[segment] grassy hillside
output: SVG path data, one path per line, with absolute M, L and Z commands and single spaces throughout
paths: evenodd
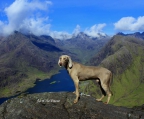
M 96 56 L 91 59 L 89 63 L 92 65 L 97 65 L 99 64 L 109 69 L 113 72 L 113 82 L 111 86 L 111 90 L 112 90 L 114 95 L 112 97 L 110 101 L 110 104 L 121 106 L 131 107 L 140 105 L 144 104 L 144 41 L 137 39 L 133 37 L 127 36 L 115 35 L 107 44 Z M 84 92 L 90 94 L 95 97 L 100 97 L 101 92 L 100 91 L 98 85 L 96 88 L 96 84 L 97 85 L 95 81 L 90 81 L 86 84 L 86 89 L 83 85 L 85 85 L 85 84 L 82 84 L 81 89 Z
M 94 54 L 99 51 L 102 46 L 109 40 L 105 38 L 103 39 L 93 39 L 86 35 L 87 34 L 82 33 L 70 39 L 64 41 L 60 40 L 58 44 L 52 37 L 43 35 L 44 36 L 26 35 L 16 31 L 15 33 L 7 37 L 1 37 L 0 40 L 0 97 L 2 97 L 17 94 L 15 93 L 21 92 L 33 86 L 36 79 L 42 79 L 49 78 L 50 76 L 55 74 L 59 69 L 58 64 L 57 66 L 58 59 L 60 55 L 65 54 L 70 55 L 74 61 L 80 61 L 85 62 Z M 85 51 L 85 53 L 82 52 Z
M 25 90 L 33 86 L 36 79 L 43 79 L 48 78 L 58 70 L 57 62 L 58 58 L 63 51 L 48 42 L 49 39 L 46 40 L 46 37 L 43 36 L 42 38 L 37 37 L 33 38 L 28 37 L 18 32 L 15 32 L 15 33 L 5 38 L 4 38 L 2 42 L 0 42 L 0 97 L 2 97 L 16 94 L 17 93 Z M 51 38 L 49 42 L 52 42 Z M 45 44 L 43 43 L 41 42 L 45 42 Z

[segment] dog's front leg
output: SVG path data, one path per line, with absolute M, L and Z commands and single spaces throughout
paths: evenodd
M 75 89 L 76 99 L 75 98 L 74 103 L 77 103 L 79 98 L 79 81 L 77 77 L 73 77 L 74 85 L 75 85 Z

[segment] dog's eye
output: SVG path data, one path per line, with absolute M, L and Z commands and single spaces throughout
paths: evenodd
M 63 59 L 66 60 L 66 58 Z

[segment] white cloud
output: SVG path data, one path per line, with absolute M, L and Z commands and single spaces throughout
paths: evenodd
M 141 16 L 137 18 L 137 19 L 133 17 L 125 17 L 121 18 L 118 22 L 114 23 L 115 29 L 119 31 L 143 31 L 144 29 L 144 16 Z
M 58 39 L 62 39 L 63 40 L 68 39 L 72 37 L 72 34 L 67 33 L 69 32 L 61 31 L 62 32 L 54 31 L 50 31 L 49 34 L 51 37 Z
M 19 26 L 19 31 L 23 32 L 24 33 L 31 33 L 37 35 L 49 34 L 50 30 L 50 26 L 52 25 L 48 24 L 44 24 L 44 22 L 45 22 L 49 19 L 47 18 L 39 18 L 33 19 L 35 18 L 29 18 L 31 19 L 26 19 L 22 22 L 24 23 Z
M 46 11 L 48 10 L 48 6 L 52 4 L 50 1 L 45 1 L 41 2 L 37 0 L 27 1 L 29 0 L 15 0 L 9 7 L 5 8 L 5 10 L 4 11 L 7 16 L 8 20 L 7 23 L 0 23 L 0 25 L 2 29 L 0 32 L 4 35 L 8 35 L 12 33 L 15 30 L 20 30 L 24 31 L 28 30 L 37 34 L 37 35 L 41 33 L 39 32 L 44 32 L 44 30 L 49 30 L 50 26 L 48 23 L 48 25 L 44 25 L 46 24 L 44 23 L 48 21 L 48 18 L 47 20 L 39 15 L 38 17 L 37 13 L 39 13 L 41 11 Z M 4 25 L 1 25 L 2 24 Z
M 43 11 L 47 12 L 48 10 L 48 6 L 52 4 L 52 2 L 47 0 L 47 1 L 33 0 L 31 2 L 27 0 L 15 0 L 9 7 L 5 8 L 4 12 L 6 13 L 8 19 L 7 23 L 0 21 L 0 27 L 1 29 L 0 34 L 4 35 L 8 35 L 12 33 L 16 30 L 25 33 L 31 33 L 37 35 L 41 35 L 45 34 L 46 35 L 50 35 L 54 38 L 63 39 L 67 39 L 72 37 L 72 35 L 66 32 L 62 31 L 60 32 L 56 31 L 52 31 L 50 30 L 51 24 L 50 25 L 48 16 L 41 16 L 41 11 Z
M 102 24 L 96 24 L 91 27 L 86 29 L 84 32 L 85 33 L 89 36 L 94 37 L 100 37 L 100 35 L 106 36 L 104 35 L 106 34 L 102 32 L 102 29 L 107 25 L 104 23 Z
M 80 34 L 80 29 L 81 29 L 80 25 L 77 25 L 73 32 L 73 34 L 76 36 L 79 32 Z
M 102 32 L 102 29 L 107 25 L 104 23 L 102 24 L 96 24 L 91 27 L 86 29 L 83 31 L 81 31 L 81 29 L 80 25 L 77 25 L 75 29 L 74 29 L 72 34 L 70 34 L 67 32 L 62 32 L 54 31 L 50 31 L 50 33 L 49 33 L 52 37 L 60 39 L 68 39 L 79 34 L 80 32 L 84 32 L 86 34 L 91 37 L 96 37 L 105 36 L 106 34 Z
M 49 35 L 53 37 L 53 38 L 62 39 L 68 39 L 72 37 L 73 35 L 77 35 L 78 33 L 82 32 L 81 29 L 80 25 L 77 25 L 71 35 L 70 33 L 63 31 L 52 31 L 50 30 L 51 24 L 49 23 L 48 10 L 49 6 L 52 5 L 52 2 L 48 0 L 42 0 L 44 1 L 38 0 L 15 0 L 11 5 L 4 9 L 4 13 L 5 13 L 7 17 L 7 21 L 0 21 L 0 26 L 1 30 L 0 31 L 0 35 L 10 35 L 14 31 L 16 30 L 25 33 L 31 33 L 37 35 Z M 93 26 L 84 30 L 83 32 L 90 36 L 95 37 L 99 37 L 99 32 L 101 35 L 105 35 L 102 31 L 102 29 L 107 25 L 105 24 L 96 24 L 98 25 L 93 25 Z

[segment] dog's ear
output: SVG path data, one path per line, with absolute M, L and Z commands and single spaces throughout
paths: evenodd
M 72 68 L 73 64 L 70 56 L 67 57 L 69 61 L 68 62 L 69 68 Z
M 61 68 L 60 62 L 60 58 L 59 57 L 58 64 Z

